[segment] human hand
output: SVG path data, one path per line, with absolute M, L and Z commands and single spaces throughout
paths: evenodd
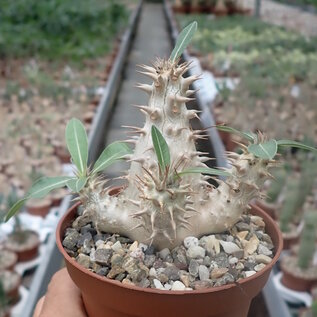
M 45 296 L 40 299 L 36 306 L 33 317 L 54 317 L 58 316 L 63 317 L 88 317 L 84 307 L 80 291 L 71 279 L 66 269 L 66 267 L 54 274 L 50 283 L 49 283 L 47 292 Z

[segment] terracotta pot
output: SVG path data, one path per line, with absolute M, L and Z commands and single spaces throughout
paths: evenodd
M 47 199 L 37 200 L 31 200 L 31 199 L 27 202 L 25 206 L 28 213 L 35 216 L 39 216 L 45 218 L 45 216 L 49 213 L 52 203 L 52 202 L 50 199 L 46 198 Z
M 64 198 L 67 194 L 67 190 L 65 189 L 59 189 L 61 190 L 54 191 L 54 192 L 49 195 L 51 196 L 49 196 L 52 202 L 51 206 L 53 207 L 57 207 L 60 206 L 61 203 Z
M 276 213 L 276 206 L 273 204 L 265 202 L 267 201 L 260 200 L 256 200 L 255 203 L 258 206 L 268 214 L 272 219 L 277 220 Z
M 234 142 L 232 138 L 231 134 L 223 131 L 218 130 L 219 137 L 220 137 L 223 143 L 226 150 L 229 151 L 234 152 L 237 146 Z M 216 124 L 218 125 L 222 125 L 223 123 L 216 120 Z
M 299 241 L 299 237 L 283 237 L 283 250 L 289 250 L 293 247 L 292 246 L 296 245 Z
M 69 164 L 71 159 L 69 152 L 63 147 L 55 147 L 55 154 L 59 159 L 61 163 L 65 164 Z
M 156 317 L 190 317 L 194 316 L 205 317 L 246 317 L 248 312 L 251 300 L 259 293 L 264 286 L 269 276 L 271 269 L 278 259 L 282 248 L 282 239 L 281 234 L 275 222 L 262 210 L 256 206 L 252 207 L 253 213 L 262 217 L 266 224 L 267 232 L 272 238 L 273 242 L 276 247 L 276 252 L 272 262 L 259 272 L 250 277 L 243 279 L 239 283 L 226 285 L 203 290 L 185 291 L 167 291 L 145 288 L 122 284 L 121 282 L 102 277 L 82 267 L 72 258 L 67 254 L 62 245 L 65 230 L 70 226 L 76 216 L 77 204 L 70 208 L 60 221 L 57 229 L 56 236 L 58 248 L 65 258 L 66 266 L 71 277 L 75 283 L 81 290 L 83 299 L 87 312 L 90 317 L 126 317 L 130 316 L 147 317 L 151 316 Z
M 18 257 L 18 262 L 22 262 L 29 261 L 37 257 L 40 244 L 40 240 L 38 235 L 35 231 L 27 230 L 26 230 L 31 236 L 35 237 L 33 243 L 28 246 L 23 247 L 23 245 L 21 245 L 21 246 L 8 243 L 8 240 L 5 244 L 5 248 L 11 251 L 16 253 Z M 9 234 L 8 238 L 9 240 L 10 236 Z
M 288 257 L 286 256 L 282 258 L 281 264 L 280 266 L 283 273 L 282 275 L 281 282 L 283 285 L 290 289 L 301 292 L 310 292 L 310 291 L 313 287 L 317 286 L 317 277 L 315 278 L 305 278 L 295 275 L 293 271 L 287 269 L 285 265 L 285 261 Z

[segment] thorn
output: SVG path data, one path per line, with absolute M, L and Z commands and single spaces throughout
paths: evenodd
M 146 134 L 145 130 L 141 128 L 132 126 L 128 126 L 122 125 L 123 128 L 131 129 L 135 131 L 130 131 L 127 133 L 136 133 L 144 135 Z
M 186 115 L 189 120 L 196 118 L 200 120 L 200 117 L 198 115 L 196 110 L 188 110 Z
M 138 71 L 137 72 L 139 73 L 149 77 L 154 81 L 157 81 L 158 77 L 157 74 L 154 74 L 150 72 Z
M 136 66 L 141 68 L 145 70 L 154 74 L 156 74 L 156 69 L 153 67 L 143 64 L 140 64 L 136 65 Z
M 133 144 L 136 144 L 136 140 L 126 139 L 128 140 L 123 140 L 122 142 Z
M 151 110 L 148 106 L 142 105 L 132 105 L 132 106 L 144 111 L 146 113 L 150 115 L 152 112 L 152 108 Z
M 182 91 L 185 93 L 188 89 L 191 84 L 197 80 L 200 79 L 200 76 L 194 75 L 192 76 L 190 76 L 183 79 L 182 84 Z
M 190 206 L 186 206 L 185 209 L 187 211 L 197 212 L 198 211 L 194 208 Z
M 195 98 L 190 98 L 182 96 L 178 94 L 176 95 L 175 96 L 175 101 L 178 103 L 186 103 L 190 101 L 195 100 Z
M 198 89 L 194 89 L 196 90 L 187 90 L 185 94 L 187 97 L 188 97 L 195 94 L 200 90 Z
M 127 201 L 138 207 L 140 207 L 141 204 L 140 201 L 138 201 L 131 199 L 127 199 Z
M 139 83 L 134 86 L 139 89 L 140 89 L 150 95 L 152 94 L 153 89 L 151 85 L 145 84 L 141 84 Z

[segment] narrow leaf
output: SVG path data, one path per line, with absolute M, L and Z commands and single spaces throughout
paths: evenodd
M 95 163 L 93 169 L 92 173 L 94 174 L 106 169 L 107 167 L 111 165 L 118 160 L 122 160 L 125 155 L 132 153 L 131 149 L 130 148 L 126 143 L 120 142 L 113 142 L 105 148 Z
M 49 192 L 55 189 L 64 187 L 69 180 L 73 178 L 72 177 L 62 176 L 58 177 L 44 177 L 40 179 L 33 185 L 29 191 L 26 196 L 27 200 L 29 198 L 42 198 L 46 196 Z
M 255 134 L 251 132 L 243 132 L 228 126 L 222 125 L 217 125 L 216 128 L 220 131 L 226 132 L 241 136 L 249 141 L 254 143 L 256 140 L 257 139 L 256 134 Z
M 231 175 L 229 172 L 212 168 L 194 167 L 193 168 L 189 168 L 182 171 L 178 173 L 177 174 L 181 176 L 182 175 L 194 173 L 204 174 L 222 176 L 229 176 Z
M 171 165 L 170 164 L 170 153 L 167 142 L 166 141 L 160 131 L 153 125 L 151 131 L 152 140 L 155 152 L 157 156 L 158 162 L 161 169 L 161 171 L 165 171 L 166 167 Z
M 177 39 L 176 44 L 171 54 L 170 59 L 174 63 L 178 57 L 180 57 L 188 45 L 197 29 L 197 23 L 198 22 L 194 21 L 182 30 Z
M 317 149 L 315 148 L 302 143 L 290 140 L 278 140 L 277 143 L 278 146 L 281 147 L 291 147 L 298 148 L 314 152 L 317 152 Z
M 80 192 L 81 189 L 85 186 L 88 179 L 87 177 L 82 177 L 78 178 L 75 178 L 68 180 L 66 184 L 69 189 L 73 192 L 76 193 Z
M 22 207 L 27 199 L 28 198 L 24 198 L 18 201 L 13 205 L 5 216 L 4 221 L 6 222 L 18 212 L 19 212 Z
M 68 123 L 66 129 L 66 140 L 67 146 L 72 158 L 73 163 L 75 164 L 78 170 L 81 175 L 85 175 L 87 167 L 88 155 L 88 141 L 87 134 L 83 125 L 78 119 L 72 118 Z
M 274 158 L 277 152 L 277 141 L 273 139 L 264 143 L 254 144 L 249 145 L 248 147 L 248 151 L 258 157 L 263 159 L 267 159 L 270 160 Z

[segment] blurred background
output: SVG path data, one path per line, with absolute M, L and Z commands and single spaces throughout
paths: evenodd
M 2 219 L 10 207 L 27 192 L 33 182 L 43 176 L 71 175 L 74 171 L 64 142 L 65 125 L 71 117 L 81 119 L 89 133 L 90 162 L 94 161 L 105 145 L 116 140 L 125 140 L 121 125 L 142 126 L 143 118 L 131 105 L 147 103 L 147 97 L 134 89 L 135 83 L 147 81 L 135 70 L 137 64 L 148 64 L 156 58 L 169 56 L 179 31 L 194 20 L 198 22 L 198 30 L 182 59 L 193 62 L 190 74 L 201 74 L 201 79 L 195 83 L 196 99 L 188 106 L 201 111 L 201 120 L 193 123 L 194 128 L 207 128 L 217 123 L 224 123 L 244 131 L 263 132 L 270 138 L 296 140 L 315 147 L 317 142 L 317 0 L 167 0 L 163 1 L 115 0 L 0 0 L 0 211 Z M 261 317 L 317 316 L 317 283 L 316 222 L 311 215 L 317 213 L 317 158 L 302 151 L 289 151 L 281 153 L 286 162 L 272 172 L 275 179 L 265 184 L 265 199 L 257 202 L 278 222 L 283 233 L 285 250 L 265 289 L 253 302 L 249 315 Z M 67 188 L 55 192 L 45 199 L 28 201 L 18 216 L 0 225 L 0 317 L 31 317 L 36 302 L 45 292 L 51 277 L 64 263 L 55 245 L 55 229 L 58 221 L 72 202 Z M 218 166 L 226 166 L 225 150 L 233 151 L 239 138 L 208 130 L 209 139 L 200 141 L 198 147 L 216 157 Z M 294 286 L 283 283 L 283 270 L 311 279 L 309 287 Z M 122 163 L 108 171 L 107 177 L 117 177 L 128 166 Z

